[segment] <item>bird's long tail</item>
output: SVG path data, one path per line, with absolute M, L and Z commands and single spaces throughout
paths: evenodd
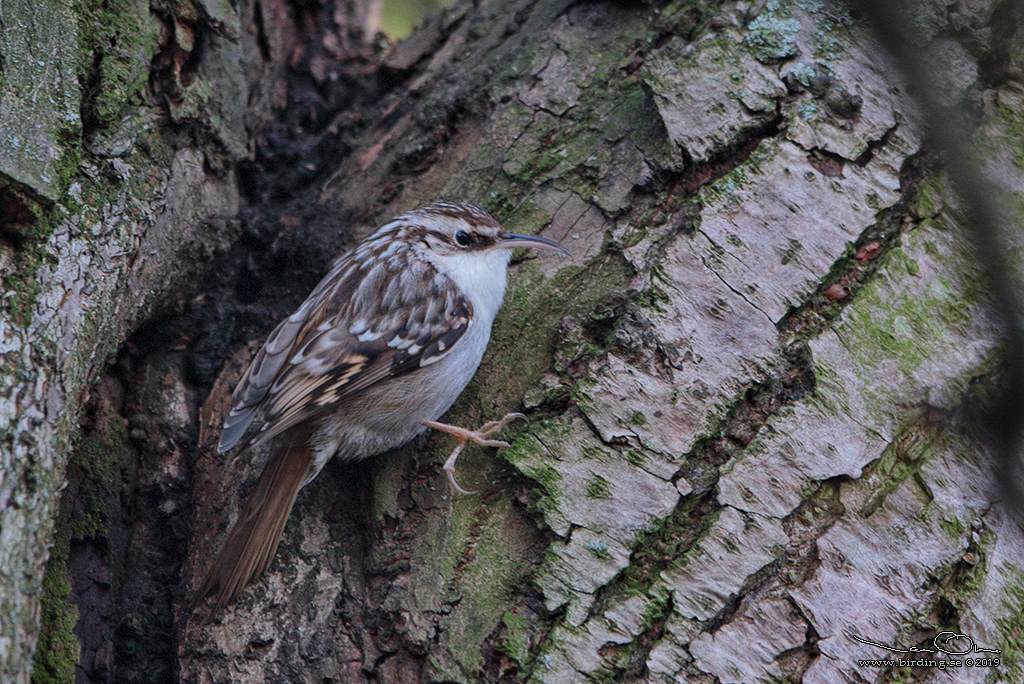
M 248 583 L 261 575 L 269 565 L 275 553 L 299 490 L 306 481 L 313 459 L 308 430 L 291 430 L 273 440 L 269 460 L 218 554 L 210 566 L 196 598 L 197 602 L 211 595 L 215 595 L 215 604 L 211 616 L 235 600 Z

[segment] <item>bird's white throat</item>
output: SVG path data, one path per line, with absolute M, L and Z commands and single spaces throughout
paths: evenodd
M 440 271 L 452 279 L 459 288 L 473 303 L 475 319 L 490 325 L 502 303 L 507 282 L 507 269 L 511 254 L 511 249 L 494 248 L 481 251 L 470 251 L 444 255 L 429 253 L 428 257 Z

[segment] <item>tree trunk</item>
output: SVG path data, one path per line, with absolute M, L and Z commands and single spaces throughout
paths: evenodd
M 144 209 L 122 167 L 137 157 L 98 157 L 113 170 L 71 173 L 68 188 L 32 186 L 60 238 L 11 237 L 12 249 L 32 249 L 48 278 L 35 302 L 9 295 L 6 341 L 23 361 L 6 387 L 26 408 L 11 410 L 0 494 L 3 677 L 24 676 L 34 639 L 43 552 L 63 475 L 64 449 L 85 391 L 124 332 L 145 319 L 93 395 L 64 496 L 65 555 L 48 574 L 47 636 L 74 621 L 58 584 L 70 576 L 84 680 L 285 681 L 808 681 L 934 680 L 940 669 L 869 663 L 863 659 L 931 658 L 937 632 L 966 634 L 998 664 L 955 668 L 963 681 L 1020 681 L 1024 534 L 998 499 L 976 414 L 999 375 L 1000 339 L 981 272 L 958 225 L 962 215 L 900 77 L 856 16 L 821 3 L 482 2 L 465 3 L 430 21 L 376 64 L 344 31 L 313 31 L 338 13 L 321 7 L 300 21 L 270 3 L 239 9 L 239 26 L 301 26 L 305 80 L 253 71 L 255 64 L 283 65 L 278 32 L 237 30 L 238 90 L 196 88 L 179 73 L 213 74 L 215 50 L 185 50 L 187 26 L 151 40 L 172 88 L 152 79 L 146 92 L 169 93 L 162 137 L 132 119 L 131 135 L 179 142 L 167 159 L 205 148 L 189 193 L 174 190 L 172 172 L 153 193 L 168 209 L 152 221 L 103 222 L 139 254 L 179 255 L 182 245 L 203 244 L 202 258 L 119 262 L 103 254 L 86 263 L 64 243 L 105 250 L 86 220 L 53 208 L 99 194 L 81 178 L 103 184 L 106 207 Z M 568 246 L 569 260 L 534 255 L 518 262 L 483 365 L 446 420 L 469 427 L 511 410 L 525 410 L 531 423 L 508 430 L 512 447 L 497 453 L 471 448 L 460 460 L 459 481 L 477 495 L 453 498 L 438 465 L 452 445 L 438 434 L 360 465 L 332 464 L 300 495 L 271 570 L 232 606 L 209 619 L 185 606 L 266 454 L 217 456 L 215 446 L 230 392 L 257 344 L 324 274 L 332 256 L 396 213 L 439 198 L 479 203 L 511 230 L 543 234 Z M 949 99 L 975 104 L 971 143 L 985 152 L 988 173 L 1019 194 L 1024 24 L 1015 2 L 960 4 L 920 3 L 911 22 L 945 74 Z M 255 101 L 288 104 L 257 142 L 254 162 L 236 166 L 247 150 L 241 106 L 261 82 L 290 86 Z M 204 216 L 233 216 L 231 176 L 237 168 L 244 199 L 240 229 L 204 230 Z M 156 296 L 178 271 L 173 305 L 147 319 Z M 197 24 L 215 35 L 233 35 L 228 9 Z M 61 640 L 36 660 L 56 672 Z M 86 88 L 98 113 L 113 88 Z M 348 66 L 313 55 L 331 45 Z M 114 71 L 103 53 L 97 80 Z
M 151 645 L 164 639 L 165 660 L 142 668 L 146 678 L 176 671 L 170 606 L 187 535 L 187 491 L 174 493 L 183 509 L 162 511 L 179 525 L 155 538 L 173 547 L 149 549 L 133 518 L 148 487 L 187 486 L 189 405 L 177 394 L 160 353 L 133 371 L 133 381 L 160 394 L 128 393 L 129 408 L 122 407 L 125 362 L 109 369 L 90 404 L 70 468 L 68 452 L 90 390 L 131 329 L 163 330 L 136 340 L 159 342 L 157 353 L 181 343 L 178 330 L 160 323 L 186 308 L 213 255 L 232 249 L 240 235 L 238 177 L 260 132 L 286 130 L 288 122 L 273 113 L 357 60 L 359 54 L 348 47 L 375 2 L 362 0 L 301 9 L 273 3 L 188 3 L 17 1 L 0 5 L 0 272 L 5 283 L 0 328 L 0 597 L 0 681 L 27 681 L 33 669 L 33 650 L 42 635 L 35 671 L 37 681 L 68 681 L 81 654 L 81 672 L 104 671 L 115 681 L 130 680 L 139 669 L 115 672 L 110 658 L 134 652 L 139 631 L 167 622 L 150 637 Z M 162 587 L 144 595 L 132 595 L 146 553 L 162 568 Z M 160 461 L 136 461 L 154 443 L 161 450 Z M 68 479 L 60 525 L 54 534 L 54 518 Z M 133 600 L 146 606 L 141 612 L 111 606 Z M 146 432 L 145 414 L 158 411 L 154 431 Z M 181 417 L 185 422 L 176 433 L 158 434 Z

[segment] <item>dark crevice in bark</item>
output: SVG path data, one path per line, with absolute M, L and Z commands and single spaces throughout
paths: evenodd
M 5 273 L 8 266 L 5 262 L 13 257 L 13 253 L 21 252 L 31 239 L 32 229 L 43 213 L 45 204 L 44 200 L 34 193 L 26 186 L 14 183 L 0 176 L 0 273 Z
M 921 184 L 935 172 L 939 161 L 933 155 L 926 152 L 912 156 L 901 172 L 901 196 L 895 204 L 879 212 L 875 223 L 865 229 L 841 258 L 837 260 L 812 294 L 799 306 L 791 308 L 776 325 L 783 337 L 796 341 L 802 341 L 818 336 L 834 322 L 845 308 L 853 301 L 860 290 L 886 262 L 887 254 L 900 245 L 902 235 L 923 218 L 918 215 L 918 192 Z
M 886 146 L 898 127 L 898 124 L 885 131 L 880 139 L 868 141 L 866 149 L 853 162 L 856 166 L 866 167 L 874 158 L 878 150 Z
M 73 583 L 72 602 L 78 606 L 82 657 L 78 681 L 177 681 L 178 649 L 173 609 L 179 598 L 179 575 L 191 529 L 190 458 L 196 444 L 198 405 L 239 343 L 260 335 L 288 304 L 294 304 L 315 282 L 310 263 L 326 264 L 325 250 L 288 240 L 280 247 L 277 202 L 267 202 L 245 214 L 247 233 L 227 253 L 217 258 L 193 288 L 176 293 L 127 341 L 113 369 L 127 396 L 120 414 L 127 431 L 120 444 L 132 454 L 129 479 L 105 482 L 122 499 L 115 524 L 71 544 L 67 567 Z M 289 197 L 290 190 L 306 185 L 310 175 L 298 161 L 318 151 L 321 166 L 341 154 L 337 145 L 316 146 L 304 129 L 353 104 L 355 93 L 363 93 L 364 101 L 380 95 L 365 82 L 376 72 L 375 51 L 364 48 L 354 34 L 341 40 L 353 53 L 347 62 L 316 55 L 332 66 L 317 84 L 308 59 L 287 69 L 290 84 L 289 119 L 279 125 L 295 135 L 287 140 L 271 129 L 258 146 L 258 160 L 271 168 L 243 174 L 242 185 L 262 173 L 258 186 L 283 188 L 276 197 Z M 150 64 L 149 95 L 165 111 L 197 77 L 209 41 L 225 39 L 203 18 L 192 21 L 157 11 L 166 38 Z M 172 147 L 201 147 L 211 169 L 225 171 L 232 160 L 221 139 L 200 122 L 161 120 L 160 125 Z M 95 111 L 96 88 L 101 84 L 102 52 L 96 51 L 90 73 L 83 80 L 83 138 L 106 125 Z M 322 3 L 309 24 L 333 31 L 333 3 Z M 192 40 L 183 47 L 174 31 L 192 30 Z M 262 56 L 271 55 L 266 35 L 262 34 Z M 64 496 L 80 497 L 80 489 L 72 485 Z M 332 95 L 316 101 L 316 88 Z
M 642 536 L 636 543 L 628 565 L 610 581 L 599 588 L 588 614 L 588 620 L 600 615 L 614 604 L 634 595 L 650 595 L 651 588 L 663 572 L 684 560 L 688 551 L 703 538 L 723 507 L 717 500 L 717 484 L 720 466 L 736 456 L 750 443 L 772 416 L 813 391 L 815 383 L 809 350 L 803 345 L 786 352 L 788 364 L 778 369 L 773 380 L 750 388 L 710 435 L 700 440 L 692 451 L 680 460 L 684 465 L 678 474 L 694 488 L 690 494 L 681 498 L 674 511 L 655 529 Z M 614 682 L 641 675 L 649 652 L 658 642 L 664 627 L 664 620 L 652 620 L 634 641 L 608 651 Z M 783 562 L 776 561 L 745 581 L 744 587 L 705 628 L 712 630 L 724 623 L 738 607 L 746 594 L 760 588 Z
M 102 76 L 100 70 L 102 55 L 99 50 L 94 50 L 89 68 L 84 75 L 80 77 L 82 92 L 81 102 L 79 112 L 82 125 L 82 133 L 83 139 L 88 139 L 91 131 L 98 127 L 98 118 L 95 112 L 95 101 L 97 90 L 101 83 Z
M 62 493 L 55 556 L 61 556 L 61 537 L 68 534 L 70 542 L 66 550 L 65 568 L 72 589 L 68 600 L 77 607 L 80 616 L 73 631 L 80 645 L 80 655 L 76 670 L 76 680 L 105 681 L 115 669 L 113 658 L 115 616 L 112 606 L 120 593 L 122 578 L 118 570 L 124 567 L 125 552 L 130 532 L 130 517 L 121 511 L 127 507 L 137 468 L 137 455 L 126 442 L 123 383 L 112 375 L 106 375 L 93 391 L 80 419 L 81 433 L 75 452 L 69 461 L 66 475 L 68 486 Z
M 675 176 L 668 193 L 669 197 L 681 187 L 689 196 L 695 194 L 699 188 L 713 183 L 746 162 L 764 140 L 778 135 L 785 131 L 785 116 L 777 109 L 772 115 L 764 118 L 760 123 L 746 131 L 743 136 L 729 146 L 716 150 L 714 154 L 706 160 L 691 160 L 688 155 L 683 171 Z
M 195 81 L 211 33 L 216 30 L 201 17 L 193 19 L 177 16 L 173 13 L 156 9 L 152 12 L 161 23 L 163 41 L 154 55 L 150 64 L 148 82 L 148 91 L 157 107 L 166 114 L 172 102 L 180 102 L 186 89 Z M 182 34 L 186 31 L 190 34 L 186 37 Z
M 287 72 L 287 103 L 279 116 L 272 119 L 258 137 L 255 158 L 240 165 L 240 186 L 248 204 L 265 214 L 285 207 L 300 197 L 308 203 L 308 197 L 316 192 L 327 176 L 352 151 L 352 140 L 367 124 L 367 115 L 389 90 L 400 87 L 401 81 L 386 76 L 381 70 L 380 55 L 374 48 L 361 44 L 359 34 L 334 25 L 331 14 L 333 3 L 296 9 L 296 21 L 310 28 L 312 35 L 303 36 L 303 48 Z M 324 43 L 336 46 L 332 52 L 324 48 Z
M 840 498 L 841 485 L 851 479 L 845 476 L 840 476 L 827 479 L 819 483 L 817 489 L 806 497 L 795 510 L 783 519 L 783 528 L 789 538 L 789 543 L 784 556 L 780 559 L 777 576 L 782 586 L 800 586 L 814 570 L 817 557 L 817 540 L 846 512 Z
M 607 643 L 596 652 L 610 666 L 602 672 L 609 682 L 623 683 L 641 681 L 647 673 L 647 662 L 652 650 L 664 636 L 667 623 L 673 612 L 674 604 L 670 597 L 653 599 L 653 608 L 645 613 L 646 627 L 633 641 L 626 644 Z
M 787 597 L 787 601 L 791 607 L 793 614 L 797 615 L 807 626 L 805 640 L 803 644 L 788 650 L 784 651 L 777 656 L 776 661 L 783 672 L 787 673 L 791 682 L 802 682 L 805 674 L 810 667 L 822 654 L 818 644 L 820 637 L 812 623 L 791 598 Z
M 807 158 L 812 167 L 827 177 L 842 178 L 844 166 L 848 163 L 861 167 L 866 167 L 874 158 L 878 150 L 886 146 L 899 126 L 894 126 L 884 132 L 881 138 L 868 141 L 865 150 L 855 159 L 847 159 L 836 153 L 825 149 L 815 147 L 808 150 Z
M 179 569 L 184 559 L 188 535 L 190 502 L 187 458 L 195 444 L 195 393 L 185 386 L 181 354 L 147 354 L 139 350 L 154 346 L 143 331 L 129 340 L 125 352 L 98 386 L 84 420 L 80 444 L 86 446 L 86 460 L 73 460 L 67 473 L 71 485 L 63 496 L 72 513 L 62 516 L 63 526 L 89 524 L 89 534 L 72 541 L 66 567 L 72 584 L 72 600 L 81 615 L 75 631 L 81 642 L 82 652 L 77 681 L 168 682 L 177 680 L 177 648 L 172 609 L 176 596 Z M 110 425 L 124 426 L 112 431 Z
M 786 596 L 787 587 L 802 585 L 814 571 L 817 554 L 817 539 L 846 513 L 839 498 L 840 484 L 850 478 L 833 478 L 821 483 L 818 489 L 803 500 L 798 508 L 783 520 L 783 527 L 790 540 L 781 556 L 745 579 L 740 589 L 730 597 L 716 614 L 702 624 L 702 632 L 713 633 L 731 622 L 751 605 L 764 598 L 776 596 Z M 782 653 L 779 657 L 789 663 L 788 672 L 804 672 L 821 653 L 816 644 L 819 638 L 810 621 L 802 615 L 792 600 L 787 598 L 793 609 L 807 625 L 807 640 L 799 646 Z

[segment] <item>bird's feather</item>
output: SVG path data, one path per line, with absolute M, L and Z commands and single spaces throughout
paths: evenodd
M 249 446 L 259 444 L 307 419 L 329 410 L 333 405 L 386 379 L 409 373 L 439 360 L 451 351 L 472 323 L 474 306 L 452 281 L 414 251 L 415 241 L 399 240 L 385 231 L 336 261 L 331 271 L 296 312 L 277 326 L 254 358 L 232 396 L 232 406 L 226 419 L 219 448 L 223 453 L 237 444 L 259 411 L 263 411 L 263 427 Z
M 313 460 L 312 451 L 308 443 L 308 429 L 300 426 L 274 443 L 269 460 L 218 554 L 210 565 L 197 595 L 198 600 L 211 595 L 216 596 L 212 615 L 236 598 L 249 581 L 262 574 L 269 565 L 279 544 L 285 524 L 293 507 L 297 493 L 308 476 Z

